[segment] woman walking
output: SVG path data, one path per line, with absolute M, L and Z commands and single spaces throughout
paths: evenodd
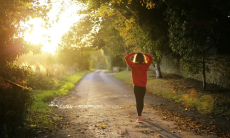
M 142 113 L 144 105 L 144 97 L 146 92 L 147 76 L 147 71 L 149 67 L 150 66 L 152 61 L 152 57 L 149 55 L 145 53 L 141 52 L 137 51 L 139 52 L 134 52 L 126 55 L 125 58 L 126 62 L 130 68 L 132 73 L 132 80 L 134 87 L 134 92 L 136 100 L 136 105 L 138 116 L 137 122 L 142 122 Z M 134 57 L 133 61 L 130 60 L 130 59 L 133 55 Z M 147 62 L 145 57 L 149 58 L 148 59 Z

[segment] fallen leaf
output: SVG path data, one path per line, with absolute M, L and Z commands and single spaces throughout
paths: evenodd
M 106 125 L 100 124 L 100 128 L 103 129 L 107 128 L 106 127 Z

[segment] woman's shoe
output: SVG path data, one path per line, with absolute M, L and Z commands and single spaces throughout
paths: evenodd
M 142 121 L 141 117 L 140 119 L 139 117 L 136 122 L 141 123 Z
M 142 116 L 139 116 L 136 122 L 140 123 L 141 121 L 142 123 Z

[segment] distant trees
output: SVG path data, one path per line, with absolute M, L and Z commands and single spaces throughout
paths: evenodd
M 168 43 L 168 36 L 167 32 L 168 26 L 164 19 L 163 13 L 166 9 L 166 6 L 158 4 L 158 7 L 150 10 L 142 6 L 139 1 L 130 1 L 132 0 L 124 1 L 115 1 L 117 0 L 109 1 L 110 0 L 104 1 L 94 1 L 88 0 L 89 5 L 88 9 L 89 13 L 95 12 L 96 15 L 101 17 L 101 27 L 98 34 L 101 32 L 106 33 L 109 38 L 116 36 L 116 40 L 112 39 L 107 42 L 110 42 L 109 47 L 106 48 L 112 49 L 116 49 L 121 48 L 120 52 L 131 52 L 139 50 L 150 53 L 154 58 L 154 64 L 156 69 L 157 79 L 162 77 L 160 69 L 160 63 L 163 55 L 170 51 Z M 154 3 L 142 3 L 143 5 L 145 4 L 151 8 L 153 8 Z M 104 31 L 106 25 L 112 29 L 109 31 Z M 112 46 L 111 43 L 116 43 L 116 45 Z M 107 33 L 115 29 L 112 33 Z M 104 39 L 109 39 L 105 37 Z M 118 33 L 115 32 L 118 31 Z
M 105 69 L 107 67 L 105 57 L 105 55 L 104 55 L 102 50 L 97 50 L 91 54 L 90 67 L 96 69 Z
M 109 71 L 112 71 L 113 61 L 117 59 L 122 59 L 120 58 L 124 55 L 121 54 L 125 52 L 125 49 L 124 42 L 122 38 L 119 34 L 119 31 L 115 29 L 113 25 L 114 21 L 113 18 L 108 18 L 107 20 L 103 20 L 103 18 L 98 26 L 98 31 L 94 33 L 94 37 L 92 40 L 93 47 L 98 49 L 102 49 L 105 56 L 106 57 L 107 67 Z
M 63 35 L 61 43 L 59 45 L 58 54 L 58 58 L 59 62 L 67 66 L 76 65 L 79 70 L 88 70 L 90 66 L 90 55 L 92 51 L 91 46 L 90 40 L 92 36 L 89 34 L 92 33 L 93 23 L 91 19 L 90 21 L 90 16 L 86 16 L 84 19 L 79 22 L 73 25 L 69 31 L 65 34 Z

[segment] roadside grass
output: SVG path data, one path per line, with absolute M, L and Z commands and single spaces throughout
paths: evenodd
M 52 115 L 52 109 L 56 107 L 53 107 L 49 106 L 49 102 L 56 97 L 59 96 L 67 95 L 75 86 L 89 71 L 84 71 L 82 72 L 78 72 L 74 74 L 70 74 L 60 77 L 54 81 L 57 81 L 59 85 L 60 86 L 55 89 L 47 90 L 34 90 L 33 92 L 34 96 L 34 100 L 32 105 L 29 111 L 27 118 L 27 123 L 26 121 L 27 126 L 31 131 L 35 131 L 40 130 L 38 131 L 48 130 L 52 130 L 56 129 L 55 121 L 57 121 L 57 117 L 53 116 Z
M 113 71 L 111 70 L 106 70 L 105 73 L 113 73 Z
M 114 77 L 122 80 L 127 83 L 127 84 L 132 85 L 132 83 L 131 72 L 126 70 L 119 72 L 115 74 L 114 73 Z
M 150 92 L 154 94 L 159 95 L 165 98 L 170 99 L 175 102 L 179 104 L 184 106 L 184 110 L 196 110 L 200 112 L 202 114 L 208 114 L 220 117 L 222 117 L 228 120 L 230 119 L 230 97 L 229 90 L 225 90 L 228 92 L 219 92 L 219 90 L 223 88 L 221 88 L 217 86 L 211 85 L 211 84 L 206 87 L 211 89 L 204 91 L 202 89 L 202 83 L 198 81 L 184 78 L 176 75 L 168 74 L 163 74 L 163 78 L 157 79 L 155 77 L 155 73 L 152 71 L 148 71 L 148 79 L 146 88 L 148 92 Z M 127 84 L 132 85 L 131 71 L 123 71 L 118 73 L 114 74 L 114 78 L 115 77 L 122 80 L 127 83 Z

